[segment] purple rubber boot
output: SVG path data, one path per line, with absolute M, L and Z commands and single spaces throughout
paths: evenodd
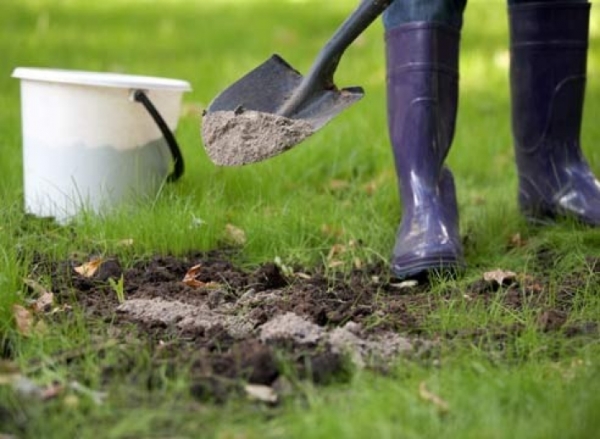
M 572 217 L 584 223 L 596 226 L 600 225 L 600 184 L 596 179 L 583 156 L 580 144 L 580 136 L 585 88 L 587 51 L 588 45 L 590 3 L 575 3 L 547 2 L 543 3 L 528 3 L 509 7 L 511 58 L 510 78 L 512 101 L 512 120 L 515 152 L 519 179 L 519 208 L 530 221 L 541 222 L 563 216 Z
M 464 267 L 459 231 L 458 214 L 453 177 L 451 173 L 443 164 L 453 140 L 458 100 L 458 65 L 460 32 L 442 24 L 415 22 L 401 25 L 386 32 L 388 124 L 403 206 L 401 223 L 397 233 L 392 262 L 392 272 L 398 279 L 421 278 L 432 273 L 453 273 Z

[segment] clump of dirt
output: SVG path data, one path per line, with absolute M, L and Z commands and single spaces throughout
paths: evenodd
M 247 110 L 241 111 L 218 111 L 206 113 L 202 120 L 202 136 L 205 148 L 209 157 L 215 164 L 225 166 L 234 166 L 252 163 L 267 159 L 283 152 L 307 138 L 315 131 L 311 124 L 303 120 L 289 118 L 273 114 Z
M 128 299 L 116 308 L 116 312 L 125 314 L 133 320 L 148 324 L 157 324 L 165 326 L 173 326 L 179 330 L 186 332 L 195 331 L 202 331 L 207 332 L 216 327 L 221 328 L 231 337 L 235 339 L 244 339 L 251 335 L 256 324 L 254 320 L 243 315 L 230 315 L 219 310 L 211 310 L 207 304 L 193 305 L 175 300 L 166 300 L 159 298 L 152 299 Z
M 200 399 L 224 400 L 228 394 L 240 391 L 240 382 L 278 387 L 285 378 L 281 359 L 286 363 L 285 372 L 320 383 L 349 376 L 348 371 L 358 367 L 384 371 L 401 356 L 422 357 L 434 355 L 439 340 L 485 338 L 499 344 L 522 331 L 522 327 L 498 328 L 467 328 L 443 334 L 431 332 L 430 313 L 452 301 L 460 301 L 466 306 L 493 306 L 499 301 L 508 309 L 533 309 L 538 311 L 537 324 L 542 332 L 561 331 L 570 336 L 597 333 L 598 327 L 592 324 L 574 325 L 569 322 L 569 314 L 577 300 L 574 293 L 584 281 L 575 275 L 566 279 L 562 289 L 551 296 L 548 281 L 526 276 L 511 276 L 507 282 L 491 284 L 478 280 L 461 290 L 452 289 L 432 295 L 427 285 L 396 284 L 383 263 L 332 274 L 319 267 L 284 274 L 276 264 L 268 263 L 251 270 L 244 270 L 232 263 L 231 255 L 225 252 L 207 252 L 180 257 L 157 256 L 124 269 L 117 258 L 105 259 L 93 276 L 85 277 L 74 269 L 86 261 L 79 258 L 61 262 L 36 261 L 30 277 L 49 279 L 58 304 L 81 307 L 89 318 L 110 321 L 113 335 L 127 345 L 132 343 L 132 325 L 138 329 L 134 333 L 149 344 L 153 362 L 177 368 L 190 363 L 191 393 Z M 106 365 L 106 376 L 117 373 L 120 368 L 131 368 L 130 361 L 120 365 Z M 122 279 L 124 301 L 115 293 L 115 281 Z

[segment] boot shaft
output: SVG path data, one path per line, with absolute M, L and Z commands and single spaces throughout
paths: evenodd
M 532 221 L 543 221 L 561 216 L 569 216 L 589 225 L 600 226 L 600 186 L 583 155 L 580 143 L 580 136 L 585 90 L 590 4 L 582 2 L 573 3 L 545 2 L 510 6 L 511 72 L 512 117 L 515 155 L 519 179 L 519 204 L 522 212 Z
M 450 27 L 433 23 L 418 22 L 399 26 L 386 32 L 387 98 L 389 135 L 392 144 L 403 197 L 410 197 L 415 175 L 425 187 L 433 188 L 437 186 L 443 164 L 453 139 L 458 101 L 458 68 L 460 32 Z
M 585 89 L 590 5 L 586 3 L 569 3 L 551 2 L 546 3 L 528 3 L 509 7 L 510 51 L 511 55 L 510 72 L 513 131 L 518 154 L 533 153 L 541 149 L 567 152 L 563 145 L 579 143 Z

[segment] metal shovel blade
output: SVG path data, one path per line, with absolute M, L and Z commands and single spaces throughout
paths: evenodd
M 278 115 L 278 111 L 299 87 L 303 80 L 303 76 L 280 57 L 274 54 L 270 59 L 257 67 L 218 95 L 209 106 L 203 117 L 202 135 L 206 152 L 215 164 L 225 166 L 236 166 L 259 162 L 280 154 L 305 140 L 345 109 L 364 96 L 363 88 L 329 89 L 316 90 L 291 116 Z
M 219 111 L 255 111 L 265 113 L 276 114 L 302 82 L 303 76 L 282 58 L 278 55 L 274 55 L 268 60 L 251 71 L 218 95 L 207 108 L 207 113 Z M 341 89 L 325 89 L 313 94 L 309 102 L 304 103 L 301 109 L 290 118 L 294 119 L 301 119 L 309 123 L 315 131 L 319 129 L 341 112 L 364 96 L 364 92 L 361 86 Z
M 326 124 L 338 114 L 363 97 L 364 91 L 359 87 L 338 89 L 335 85 L 333 76 L 345 49 L 382 13 L 392 0 L 362 0 L 357 7 L 335 32 L 318 54 L 307 75 L 303 76 L 281 57 L 275 55 L 240 79 L 216 97 L 209 106 L 203 119 L 202 134 L 206 151 L 213 162 L 223 165 L 239 165 L 260 161 L 285 151 L 304 140 Z

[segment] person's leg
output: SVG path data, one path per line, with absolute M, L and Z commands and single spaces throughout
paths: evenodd
M 512 107 L 512 121 L 515 153 L 519 178 L 519 202 L 521 210 L 532 221 L 541 221 L 559 216 L 570 216 L 590 225 L 600 225 L 600 184 L 593 175 L 582 153 L 580 145 L 580 134 L 585 90 L 587 50 L 589 37 L 589 3 L 579 0 L 563 1 L 549 0 L 536 2 L 509 0 L 509 13 L 511 60 L 510 78 Z
M 403 24 L 417 22 L 423 22 L 445 24 L 458 30 L 462 29 L 463 15 L 467 0 L 396 0 L 388 7 L 384 13 L 383 18 L 384 25 L 386 29 L 391 29 Z
M 393 150 L 402 203 L 402 220 L 397 233 L 392 262 L 392 273 L 399 278 L 421 277 L 430 273 L 452 271 L 462 268 L 463 264 L 455 191 L 452 174 L 443 165 L 453 140 L 458 100 L 458 67 L 460 31 L 465 0 L 396 0 L 385 13 L 387 78 L 388 127 Z

